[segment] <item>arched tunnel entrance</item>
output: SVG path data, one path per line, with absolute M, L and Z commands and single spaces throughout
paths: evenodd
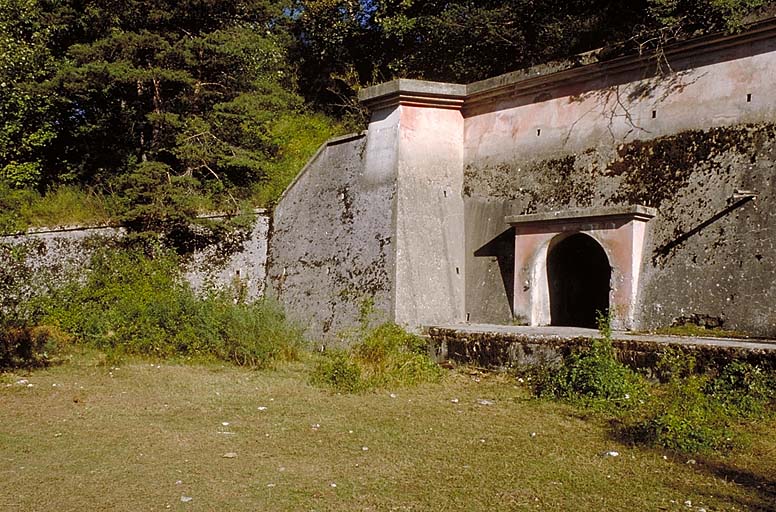
M 551 325 L 562 326 L 597 327 L 596 311 L 606 312 L 609 308 L 610 283 L 612 270 L 607 255 L 599 243 L 589 235 L 578 233 L 566 237 L 550 248 L 547 258 L 547 275 L 549 287 L 550 311 Z

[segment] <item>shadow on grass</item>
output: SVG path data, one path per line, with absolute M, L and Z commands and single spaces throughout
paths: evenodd
M 715 478 L 736 485 L 727 488 L 730 492 L 720 489 L 699 489 L 676 482 L 674 484 L 677 490 L 683 493 L 698 493 L 711 496 L 721 501 L 730 503 L 747 510 L 776 512 L 776 475 L 764 474 L 768 466 L 767 461 L 761 472 L 742 469 L 731 464 L 716 459 L 712 456 L 702 457 L 680 452 L 673 452 L 675 460 L 697 459 L 697 465 L 692 466 L 697 473 L 704 473 Z M 609 436 L 615 441 L 630 446 L 645 446 L 645 443 L 638 440 L 642 433 L 630 425 L 620 419 L 610 419 L 609 424 Z M 670 454 L 672 450 L 663 450 L 656 449 Z
M 753 510 L 776 512 L 776 475 L 765 476 L 724 463 L 712 460 L 705 460 L 698 466 L 698 470 L 723 480 L 734 483 L 748 492 L 750 497 L 738 496 L 724 496 L 729 500 L 735 501 L 737 505 Z

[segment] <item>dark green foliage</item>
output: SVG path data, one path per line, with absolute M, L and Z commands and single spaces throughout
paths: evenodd
M 527 370 L 536 396 L 564 400 L 616 416 L 613 421 L 619 436 L 630 442 L 646 444 L 688 453 L 729 450 L 743 441 L 738 434 L 737 422 L 762 418 L 773 414 L 776 397 L 776 376 L 746 362 L 731 361 L 715 375 L 699 375 L 696 371 L 694 358 L 682 350 L 666 348 L 660 355 L 656 370 L 658 376 L 665 384 L 650 384 L 617 361 L 611 342 L 610 321 L 604 316 L 599 314 L 599 329 L 603 337 L 592 342 L 590 347 L 576 349 L 554 366 L 539 367 Z
M 733 445 L 733 435 L 729 427 L 730 419 L 718 402 L 708 395 L 705 391 L 707 381 L 703 377 L 691 376 L 686 378 L 674 380 L 654 398 L 645 417 L 630 428 L 630 434 L 636 441 L 679 451 L 691 453 L 715 450 L 729 450 Z
M 312 97 L 351 111 L 357 106 L 350 100 L 360 86 L 399 77 L 459 82 L 475 81 L 609 45 L 614 47 L 600 56 L 606 58 L 644 50 L 655 50 L 674 40 L 696 34 L 739 28 L 747 15 L 766 3 L 762 0 L 642 0 L 628 2 L 601 0 L 583 0 L 535 2 L 528 0 L 461 0 L 445 1 L 393 0 L 297 0 L 295 27 L 299 42 L 298 52 L 304 63 L 301 71 L 306 92 Z
M 646 385 L 641 377 L 617 361 L 611 341 L 611 317 L 598 311 L 597 320 L 601 338 L 592 340 L 590 346 L 573 350 L 556 365 L 535 368 L 529 371 L 536 396 L 554 398 L 579 403 L 596 408 L 609 410 L 634 408 L 645 397 Z
M 766 413 L 768 404 L 776 398 L 776 375 L 765 372 L 762 368 L 741 361 L 733 361 L 726 366 L 717 377 L 707 384 L 705 392 L 722 404 L 726 411 L 737 416 L 754 416 Z
M 49 49 L 50 33 L 42 19 L 38 2 L 30 0 L 0 0 L 0 93 L 0 184 L 21 187 L 37 185 L 45 173 L 48 164 L 46 154 L 50 149 L 57 134 L 58 119 L 61 113 L 59 100 L 43 89 L 39 84 L 54 73 L 56 65 Z
M 360 86 L 401 76 L 454 81 L 481 79 L 622 40 L 630 41 L 611 53 L 617 56 L 650 39 L 660 45 L 695 32 L 737 28 L 763 0 L 641 0 L 634 2 L 591 1 L 459 0 L 446 2 L 409 0 L 239 0 L 235 1 L 101 0 L 0 0 L 0 139 L 0 202 L 11 210 L 0 223 L 16 230 L 41 219 L 15 211 L 31 201 L 13 190 L 46 195 L 68 184 L 109 199 L 100 202 L 100 220 L 126 221 L 129 228 L 157 230 L 167 234 L 187 226 L 182 220 L 204 210 L 236 211 L 245 200 L 253 206 L 270 206 L 319 144 L 339 130 L 327 118 L 308 113 L 297 90 L 301 88 L 306 98 L 357 123 L 365 121 L 364 113 L 353 97 Z
M 55 326 L 46 326 L 14 325 L 10 323 L 3 323 L 0 327 L 0 371 L 11 369 L 43 367 L 57 361 L 57 357 L 70 341 L 70 337 Z
M 653 26 L 672 27 L 677 27 L 684 33 L 691 34 L 700 32 L 727 31 L 739 29 L 748 15 L 757 9 L 768 4 L 767 0 L 649 0 L 647 14 Z
M 350 393 L 354 393 L 360 391 L 364 388 L 360 366 L 352 360 L 348 352 L 343 350 L 333 350 L 326 353 L 318 362 L 311 375 L 311 382 L 316 385 L 333 389 L 341 392 Z
M 636 441 L 684 452 L 726 451 L 741 443 L 736 426 L 740 420 L 752 420 L 773 414 L 773 401 L 776 396 L 776 382 L 760 368 L 740 361 L 732 361 L 721 370 L 717 376 L 697 375 L 681 376 L 679 372 L 666 384 L 654 390 L 652 398 L 646 408 L 631 424 L 626 430 L 631 438 Z
M 776 381 L 759 367 L 733 360 L 715 376 L 693 374 L 693 361 L 678 351 L 669 351 L 662 359 L 659 369 L 660 374 L 669 379 L 666 384 L 649 386 L 640 378 L 615 361 L 610 348 L 600 342 L 589 349 L 575 352 L 556 368 L 544 368 L 531 373 L 534 390 L 538 396 L 562 399 L 617 415 L 618 433 L 626 440 L 688 453 L 699 453 L 713 451 L 727 451 L 743 443 L 736 428 L 739 421 L 754 420 L 774 414 L 773 402 L 776 397 Z
M 294 359 L 302 345 L 301 330 L 287 322 L 281 307 L 269 299 L 249 304 L 238 301 L 228 292 L 215 292 L 205 297 L 199 297 L 179 277 L 179 263 L 175 255 L 158 248 L 150 257 L 145 250 L 101 251 L 94 256 L 91 269 L 83 283 L 73 283 L 52 296 L 48 302 L 48 321 L 57 323 L 81 341 L 110 353 L 144 354 L 159 357 L 214 357 L 249 367 L 263 367 L 275 361 Z
M 426 353 L 426 342 L 420 337 L 407 332 L 394 323 L 384 323 L 372 328 L 363 327 L 354 334 L 349 334 L 348 339 L 357 340 L 348 351 L 337 350 L 325 353 L 312 373 L 312 383 L 344 392 L 354 392 L 372 389 L 414 385 L 425 382 L 436 382 L 443 376 L 440 367 L 433 362 Z
M 295 65 L 286 54 L 291 41 L 286 29 L 284 0 L 192 1 L 183 2 L 124 0 L 0 0 L 0 131 L 0 202 L 14 209 L 24 206 L 13 189 L 24 189 L 46 195 L 68 183 L 112 199 L 105 202 L 113 221 L 125 223 L 132 230 L 149 230 L 167 235 L 181 229 L 183 240 L 194 214 L 204 211 L 238 211 L 245 200 L 250 207 L 271 205 L 318 145 L 336 132 L 330 120 L 309 113 L 296 93 Z M 27 227 L 29 216 L 18 214 L 2 221 L 12 229 Z M 297 128 L 289 137 L 288 119 L 293 119 Z M 301 138 L 305 155 L 295 155 L 299 145 Z M 164 240 L 175 243 L 175 236 L 164 236 Z
M 616 360 L 611 343 L 608 339 L 594 340 L 588 348 L 575 350 L 565 358 L 559 365 L 541 368 L 532 371 L 531 375 L 535 393 L 542 397 L 551 397 L 584 404 L 591 407 L 605 409 L 632 408 L 645 394 L 645 385 L 643 379 Z

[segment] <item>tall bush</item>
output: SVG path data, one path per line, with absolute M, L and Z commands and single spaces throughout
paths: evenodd
M 83 342 L 111 353 L 145 354 L 160 357 L 214 357 L 250 367 L 263 367 L 277 360 L 295 358 L 302 344 L 302 330 L 288 322 L 280 305 L 268 298 L 250 304 L 239 301 L 228 291 L 214 291 L 203 297 L 198 296 L 180 276 L 178 258 L 174 253 L 157 248 L 150 254 L 139 250 L 103 250 L 95 254 L 90 269 L 83 282 L 73 282 L 53 295 L 48 302 L 48 321 L 56 322 Z

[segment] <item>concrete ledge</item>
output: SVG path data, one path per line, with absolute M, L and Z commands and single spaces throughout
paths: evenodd
M 460 109 L 466 96 L 466 85 L 406 79 L 399 79 L 359 90 L 358 100 L 373 111 L 401 104 L 445 108 Z
M 505 217 L 505 222 L 512 225 L 561 222 L 583 222 L 593 220 L 606 220 L 618 218 L 631 218 L 639 220 L 649 220 L 657 214 L 657 209 L 640 205 L 631 205 L 629 206 L 599 207 L 596 208 L 565 210 L 522 215 L 511 215 Z
M 323 143 L 327 146 L 334 146 L 345 143 L 365 137 L 367 134 L 367 130 L 356 133 L 352 133 L 344 135 L 331 138 Z
M 26 230 L 16 232 L 4 233 L 0 233 L 0 238 L 12 238 L 33 235 L 39 235 L 83 231 L 96 231 L 115 230 L 123 233 L 125 230 L 124 226 L 118 223 L 111 223 L 107 224 L 92 224 L 31 227 Z M 197 219 L 217 219 L 232 218 L 238 215 L 234 213 L 224 212 L 208 212 L 195 215 Z M 265 208 L 255 208 L 248 212 L 242 213 L 258 216 L 269 215 L 269 210 Z
M 502 370 L 540 364 L 552 364 L 571 352 L 574 348 L 586 346 L 601 335 L 596 330 L 570 327 L 534 327 L 487 325 L 447 325 L 426 328 L 432 352 L 438 361 L 446 360 L 488 368 Z M 719 368 L 734 360 L 745 361 L 771 371 L 776 370 L 776 340 L 747 340 L 723 338 L 702 338 L 613 332 L 611 340 L 620 362 L 654 376 L 662 352 L 672 349 L 695 358 L 698 372 Z

